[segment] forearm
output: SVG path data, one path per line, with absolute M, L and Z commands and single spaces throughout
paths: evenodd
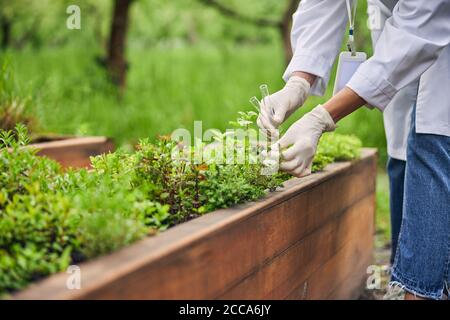
M 328 112 L 336 123 L 343 118 L 356 110 L 367 103 L 351 89 L 346 87 L 324 104 L 323 106 Z
M 312 87 L 317 77 L 314 75 L 310 73 L 298 71 L 294 71 L 291 76 L 297 76 L 302 78 L 306 80 L 310 85 Z

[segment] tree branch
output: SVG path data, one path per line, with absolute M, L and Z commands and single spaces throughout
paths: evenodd
M 267 27 L 273 27 L 280 28 L 283 21 L 276 21 L 268 19 L 252 17 L 242 14 L 222 4 L 216 0 L 198 0 L 204 4 L 215 8 L 223 14 L 227 16 L 246 23 L 250 23 L 255 25 Z

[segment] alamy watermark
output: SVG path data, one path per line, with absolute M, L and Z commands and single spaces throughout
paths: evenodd
M 278 131 L 269 133 L 265 130 L 250 128 L 244 124 L 242 128 L 228 129 L 223 132 L 217 129 L 209 129 L 203 132 L 203 125 L 202 121 L 194 121 L 194 127 L 193 136 L 189 130 L 182 128 L 174 130 L 169 138 L 175 143 L 171 153 L 172 160 L 176 162 L 181 161 L 197 164 L 207 163 L 224 164 L 256 164 L 261 163 L 264 165 L 261 174 L 266 175 L 271 175 L 278 172 L 279 164 L 279 157 L 278 152 L 269 152 L 274 145 L 278 136 Z
M 366 283 L 366 288 L 369 290 L 379 290 L 388 286 L 388 280 L 385 279 L 389 279 L 390 273 L 390 267 L 387 265 L 371 265 L 369 266 L 368 266 L 366 271 L 369 276 L 368 277 Z
M 81 10 L 79 6 L 77 5 L 72 5 L 74 4 L 70 5 L 66 8 L 66 13 L 69 15 L 66 21 L 66 25 L 67 29 L 72 30 L 80 30 L 81 28 Z
M 66 285 L 67 289 L 72 290 L 80 290 L 81 288 L 81 269 L 79 266 L 75 265 L 71 265 L 67 268 L 66 273 L 69 274 L 69 275 L 66 281 Z
M 380 7 L 376 5 L 368 5 L 367 11 L 368 15 L 367 26 L 369 30 L 380 30 L 383 28 L 382 17 L 382 13 Z

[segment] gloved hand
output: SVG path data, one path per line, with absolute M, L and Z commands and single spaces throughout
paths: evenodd
M 269 159 L 279 158 L 281 152 L 280 169 L 297 177 L 302 177 L 311 174 L 311 168 L 313 159 L 316 152 L 319 140 L 323 132 L 334 131 L 336 126 L 330 114 L 320 105 L 305 115 L 291 126 L 279 141 L 272 145 Z
M 283 89 L 263 99 L 260 106 L 260 114 L 257 121 L 258 126 L 262 129 L 268 130 L 270 132 L 276 129 L 294 112 L 304 103 L 308 96 L 310 85 L 308 81 L 301 77 L 296 76 L 292 76 L 287 82 Z

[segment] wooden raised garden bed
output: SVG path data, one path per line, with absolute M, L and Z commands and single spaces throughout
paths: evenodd
M 69 274 L 62 273 L 51 276 L 14 295 L 16 299 L 341 299 L 356 298 L 367 276 L 366 269 L 371 263 L 374 231 L 376 163 L 376 150 L 363 148 L 361 159 L 351 162 L 332 164 L 324 171 L 305 178 L 289 180 L 282 190 L 272 193 L 260 201 L 214 212 L 175 227 L 156 236 L 150 237 L 112 254 L 81 264 L 81 290 L 68 290 L 66 284 Z
M 44 138 L 35 143 L 31 144 L 31 146 L 39 149 L 38 155 L 42 156 L 46 156 L 60 163 L 65 168 L 71 167 L 76 168 L 90 167 L 90 157 L 109 152 L 114 151 L 114 146 L 113 141 L 105 137 L 63 137 L 61 138 Z

